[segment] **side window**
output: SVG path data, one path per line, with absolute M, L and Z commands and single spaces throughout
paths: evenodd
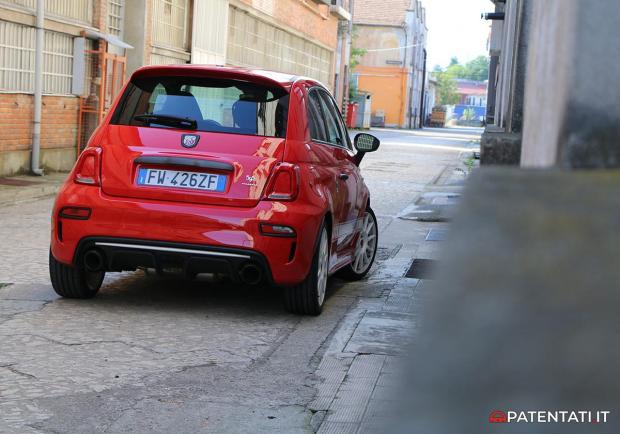
M 328 142 L 336 145 L 348 147 L 348 142 L 346 139 L 346 131 L 341 123 L 341 121 L 338 110 L 330 96 L 324 91 L 319 91 L 321 98 L 322 107 L 327 127 L 326 127 L 328 135 Z
M 334 100 L 331 96 L 324 92 L 324 97 L 325 97 L 329 106 L 335 118 L 340 131 L 344 142 L 343 145 L 353 152 L 353 145 L 350 139 L 349 134 L 341 114 L 339 109 Z
M 308 121 L 312 140 L 323 141 L 323 142 L 327 141 L 327 137 L 325 129 L 325 125 L 321 109 L 320 97 L 316 91 L 311 90 L 309 93 L 308 114 Z
M 338 145 L 343 145 L 342 140 L 340 136 L 337 124 L 326 103 L 325 102 L 323 97 L 321 97 L 321 107 L 325 121 L 326 126 L 326 130 L 327 136 L 326 141 L 331 144 Z

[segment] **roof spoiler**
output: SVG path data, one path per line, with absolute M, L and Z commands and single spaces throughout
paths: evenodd
M 186 64 L 188 65 L 158 65 L 141 67 L 132 74 L 131 79 L 137 78 L 161 76 L 189 76 L 214 78 L 240 80 L 284 89 L 288 92 L 295 78 L 289 75 L 271 72 L 213 65 L 206 66 Z

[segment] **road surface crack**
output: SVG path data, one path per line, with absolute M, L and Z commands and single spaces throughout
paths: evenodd
M 110 343 L 115 344 L 120 344 L 141 349 L 145 351 L 160 355 L 165 354 L 148 347 L 132 343 L 121 340 L 95 340 L 80 342 L 65 342 L 45 336 L 36 334 L 24 333 L 20 334 L 13 334 L 13 336 L 29 336 L 41 339 L 49 342 L 54 344 L 72 347 L 76 346 L 93 345 Z
M 17 375 L 28 378 L 37 379 L 37 380 L 39 379 L 35 376 L 21 371 L 16 368 L 14 363 L 10 364 L 2 365 L 0 365 L 0 368 L 4 368 Z

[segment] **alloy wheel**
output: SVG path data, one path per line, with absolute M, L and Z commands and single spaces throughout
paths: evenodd
M 319 248 L 318 264 L 317 271 L 317 294 L 318 304 L 320 307 L 323 303 L 325 297 L 328 273 L 329 252 L 328 245 L 328 240 L 327 231 L 323 230 L 321 237 Z
M 369 212 L 365 212 L 362 227 L 356 248 L 354 259 L 352 265 L 351 265 L 354 272 L 361 274 L 367 271 L 367 270 L 372 264 L 372 260 L 376 249 L 377 237 L 377 228 L 375 220 L 372 217 Z

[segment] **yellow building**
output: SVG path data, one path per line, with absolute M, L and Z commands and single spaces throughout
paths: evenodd
M 366 52 L 353 72 L 353 76 L 359 92 L 369 92 L 372 96 L 372 114 L 375 125 L 404 128 L 417 128 L 423 117 L 423 94 L 425 70 L 425 62 L 426 26 L 425 11 L 419 0 L 359 0 L 355 3 L 354 20 L 357 36 L 353 44 L 357 48 L 364 48 Z

